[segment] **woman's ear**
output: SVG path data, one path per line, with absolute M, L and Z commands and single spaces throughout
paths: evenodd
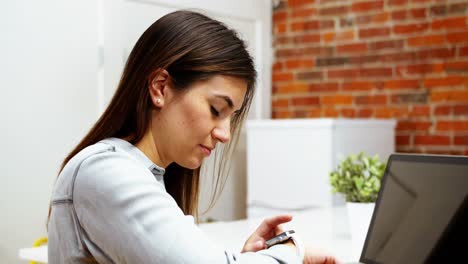
M 162 69 L 158 68 L 158 69 L 154 71 L 151 78 L 150 79 L 148 87 L 151 99 L 154 106 L 159 107 L 159 108 L 163 106 L 165 101 L 167 98 L 168 89 L 170 89 L 169 85 L 169 81 L 170 77 L 168 72 L 164 69 Z

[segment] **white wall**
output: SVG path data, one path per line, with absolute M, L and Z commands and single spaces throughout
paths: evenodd
M 0 155 L 0 263 L 26 263 L 17 259 L 18 248 L 32 245 L 34 240 L 46 234 L 45 226 L 51 189 L 62 159 L 84 134 L 98 115 L 97 88 L 97 5 L 95 0 L 68 1 L 52 0 L 11 0 L 2 2 L 0 9 L 0 90 L 0 136 L 1 140 Z
M 108 75 L 114 71 L 119 72 L 122 64 L 108 64 L 122 58 L 123 51 L 112 49 L 122 44 L 113 42 L 108 33 L 114 30 L 118 33 L 127 29 L 118 28 L 114 23 L 128 23 L 118 7 L 130 5 L 146 9 L 148 4 L 175 7 L 198 7 L 208 10 L 221 17 L 225 14 L 235 26 L 235 18 L 244 18 L 250 23 L 240 23 L 240 28 L 254 32 L 248 36 L 260 69 L 260 83 L 270 88 L 270 55 L 271 4 L 269 0 L 255 1 L 245 0 L 236 2 L 234 6 L 230 0 L 193 1 L 189 0 L 155 0 L 151 1 L 97 0 L 66 1 L 54 0 L 3 0 L 0 9 L 0 86 L 0 136 L 1 140 L 0 159 L 0 263 L 26 263 L 17 259 L 18 248 L 28 247 L 38 238 L 46 235 L 46 222 L 50 195 L 60 164 L 66 155 L 80 140 L 95 121 L 108 100 L 113 89 Z M 235 158 L 235 166 L 219 202 L 212 211 L 204 216 L 222 220 L 238 219 L 245 216 L 245 143 L 240 142 L 241 148 Z M 261 99 L 254 111 L 257 116 L 269 115 L 269 91 L 258 88 Z M 206 208 L 209 198 L 204 191 L 201 198 L 202 208 Z M 103 48 L 103 64 L 99 65 L 99 46 Z M 210 186 L 204 186 L 203 190 L 209 190 Z

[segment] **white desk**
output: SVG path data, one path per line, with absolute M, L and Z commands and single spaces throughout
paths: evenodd
M 285 225 L 286 228 L 295 229 L 304 241 L 304 243 L 313 247 L 323 249 L 333 254 L 344 262 L 357 261 L 357 257 L 360 252 L 351 252 L 351 238 L 349 232 L 346 209 L 345 207 L 336 207 L 325 209 L 318 209 L 302 212 L 295 215 L 292 222 Z M 236 221 L 200 224 L 200 228 L 213 240 L 230 250 L 234 252 L 240 252 L 245 240 L 260 223 L 263 219 L 248 219 Z M 26 248 L 18 250 L 20 259 L 37 261 L 47 263 L 47 246 L 43 246 L 36 248 Z

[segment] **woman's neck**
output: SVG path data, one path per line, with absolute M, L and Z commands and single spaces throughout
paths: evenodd
M 135 144 L 135 146 L 139 149 L 154 163 L 160 167 L 165 168 L 171 163 L 168 162 L 164 162 L 160 152 L 157 150 L 161 150 L 158 146 L 154 136 L 150 127 L 140 141 Z

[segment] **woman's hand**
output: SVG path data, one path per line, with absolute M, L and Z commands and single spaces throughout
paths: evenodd
M 306 247 L 305 250 L 305 254 L 303 263 L 306 264 L 338 264 L 340 263 L 335 257 L 330 254 L 326 253 L 326 252 L 321 250 L 308 247 Z
M 265 219 L 249 238 L 247 239 L 241 252 L 255 252 L 266 248 L 265 242 L 278 234 L 282 232 L 282 230 L 278 225 L 288 222 L 292 220 L 292 215 L 279 215 L 277 216 Z

